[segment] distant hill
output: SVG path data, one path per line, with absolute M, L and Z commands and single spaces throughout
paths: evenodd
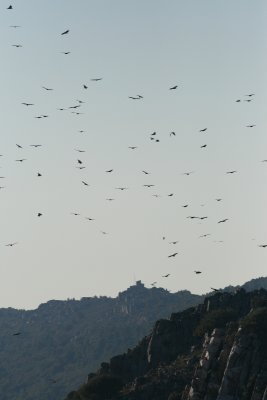
M 0 309 L 0 388 L 5 397 L 0 396 L 4 400 L 56 400 L 63 399 L 68 392 L 82 384 L 87 378 L 88 372 L 96 370 L 102 361 L 107 361 L 114 355 L 124 351 L 133 346 L 145 335 L 149 333 L 158 318 L 168 317 L 172 312 L 182 310 L 199 303 L 203 300 L 202 296 L 194 295 L 187 291 L 182 291 L 173 294 L 161 288 L 147 289 L 139 280 L 136 284 L 114 298 L 105 297 L 83 298 L 79 301 L 74 300 L 60 301 L 53 300 L 39 306 L 37 310 L 29 311 L 10 309 Z M 22 333 L 15 337 L 13 333 Z
M 100 370 L 96 373 L 89 375 L 87 383 L 77 390 L 72 392 L 67 396 L 66 400 L 267 400 L 267 291 L 263 289 L 251 292 L 247 292 L 241 288 L 234 293 L 222 291 L 206 298 L 203 304 L 172 315 L 169 320 L 160 319 L 155 325 L 150 335 L 146 336 L 134 349 L 112 358 L 109 363 L 102 363 Z
M 128 348 L 132 348 L 145 336 L 149 334 L 156 320 L 169 317 L 172 313 L 184 310 L 203 302 L 204 296 L 195 295 L 186 290 L 175 293 L 171 293 L 161 288 L 154 288 L 148 289 L 139 281 L 134 285 L 122 292 L 115 298 L 103 297 L 83 298 L 79 301 L 75 300 L 59 301 L 53 300 L 41 305 L 35 310 L 0 309 L 0 377 L 1 399 L 6 400 L 61 400 L 72 390 L 80 386 L 87 378 L 88 373 L 97 370 L 103 361 L 108 361 L 114 355 L 125 352 Z M 267 278 L 258 278 L 243 285 L 250 290 L 261 287 L 267 288 Z M 236 291 L 232 286 L 228 291 Z

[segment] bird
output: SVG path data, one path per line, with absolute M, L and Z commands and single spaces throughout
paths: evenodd
M 69 30 L 67 30 L 63 32 L 62 31 L 61 35 L 65 35 L 69 33 Z
M 217 222 L 219 223 L 223 223 L 227 221 L 228 221 L 228 219 L 224 219 Z
M 86 217 L 84 218 L 90 221 L 94 221 L 95 219 L 88 217 Z
M 22 26 L 17 25 L 12 25 L 9 27 L 14 28 L 18 28 Z
M 174 253 L 168 256 L 168 258 L 174 257 L 179 253 L 176 253 L 178 252 Z
M 199 236 L 199 238 L 203 238 L 211 235 L 210 233 L 206 234 L 203 234 Z
M 197 270 L 193 271 L 196 273 L 194 274 L 201 274 L 202 272 Z
M 169 136 L 170 134 L 170 138 L 172 136 L 176 136 L 176 133 L 172 131 L 173 132 L 170 132 Z
M 77 166 L 76 168 L 80 169 L 81 170 L 87 168 L 84 166 Z
M 80 164 L 82 164 L 82 161 L 79 159 L 76 161 Z
M 133 150 L 137 148 L 137 146 L 128 146 L 129 149 Z
M 220 290 L 215 288 L 213 288 L 211 287 L 212 290 L 216 292 L 220 292 Z
M 254 93 L 245 95 L 246 96 L 251 97 L 255 95 Z
M 177 85 L 170 87 L 169 90 L 173 90 L 177 89 L 178 85 Z
M 17 144 L 16 145 L 17 147 L 21 149 L 23 148 L 21 145 Z
M 236 102 L 241 102 L 241 100 L 239 99 L 237 99 Z
M 81 214 L 74 212 L 70 213 L 75 216 L 79 216 Z
M 89 186 L 89 184 L 84 181 L 81 182 L 86 186 Z
M 214 199 L 218 202 L 223 201 L 221 200 L 223 199 L 219 198 Z
M 80 153 L 84 153 L 86 151 L 84 150 L 76 149 L 74 150 Z
M 79 104 L 77 105 L 76 105 L 68 107 L 70 109 L 75 109 L 81 107 L 81 105 Z
M 169 196 L 167 197 L 171 197 L 175 194 L 172 193 L 167 195 Z
M 102 231 L 100 232 L 104 235 L 105 235 L 109 234 L 105 231 Z
M 65 55 L 71 54 L 70 53 L 70 51 L 66 51 L 68 52 L 60 52 Z
M 13 44 L 12 46 L 17 48 L 21 48 L 23 46 L 20 44 Z
M 145 184 L 142 186 L 150 188 L 151 187 L 156 186 L 152 184 Z
M 149 285 L 153 286 L 158 283 L 156 281 L 154 282 Z
M 12 334 L 14 335 L 12 336 L 18 336 L 22 334 L 21 332 L 17 332 Z
M 184 208 L 187 208 L 188 206 L 188 204 L 186 204 L 181 206 Z
M 52 91 L 54 89 L 52 88 L 48 88 L 43 86 L 41 87 L 47 91 Z
M 88 89 L 88 86 L 84 84 L 83 83 L 83 88 L 86 89 Z
M 29 103 L 23 102 L 24 103 L 20 103 L 26 106 L 33 106 L 34 104 L 33 103 Z
M 147 175 L 150 173 L 144 170 L 142 170 L 143 173 Z
M 193 171 L 189 171 L 191 172 L 185 172 L 181 174 L 188 176 L 192 174 L 193 173 L 195 172 Z
M 11 247 L 15 246 L 18 242 L 13 242 L 6 244 L 6 247 Z
M 37 216 L 40 217 L 43 215 L 42 213 L 38 212 Z
M 37 148 L 43 146 L 40 144 L 32 144 L 29 146 Z
M 168 274 L 161 276 L 165 278 L 166 278 L 170 276 L 169 272 Z
M 39 171 L 37 174 L 37 177 L 41 177 L 42 175 Z
M 253 125 L 249 125 L 245 127 L 252 128 L 256 126 L 255 124 L 254 124 Z
M 174 245 L 178 243 L 178 241 L 172 241 L 170 242 L 169 243 L 169 244 L 173 244 Z
M 258 247 L 265 248 L 267 247 L 267 244 L 261 244 L 263 245 L 258 245 Z
M 106 198 L 107 201 L 112 201 L 116 199 L 113 198 Z
M 199 132 L 203 132 L 207 131 L 208 128 L 202 128 L 204 129 L 200 129 Z
M 123 191 L 123 190 L 127 190 L 129 188 L 125 187 L 116 187 L 115 189 Z
M 202 217 L 198 217 L 198 219 L 203 220 L 209 218 L 206 216 Z
M 204 148 L 207 147 L 207 144 L 203 144 L 205 145 L 200 146 L 200 148 Z
M 230 170 L 232 171 L 227 171 L 226 174 L 233 174 L 238 172 L 235 170 Z
M 94 82 L 100 81 L 104 78 L 92 78 L 91 81 L 96 81 Z
M 21 162 L 22 162 L 26 160 L 27 159 L 18 159 L 14 161 Z
M 109 173 L 113 172 L 113 169 L 109 169 L 111 170 L 107 170 L 104 172 Z
M 13 9 L 13 6 L 11 4 L 8 8 L 7 6 L 7 10 L 9 10 Z

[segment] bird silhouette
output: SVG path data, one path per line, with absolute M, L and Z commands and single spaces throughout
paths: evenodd
M 169 243 L 169 244 L 173 244 L 174 245 L 178 243 L 180 241 L 172 241 L 170 242 Z
M 200 146 L 200 148 L 206 148 L 207 146 L 207 144 L 203 144 L 205 145 Z
M 176 136 L 176 133 L 172 131 L 173 132 L 170 132 L 169 136 L 170 134 L 170 138 L 172 136 Z
M 15 161 L 19 162 L 23 163 L 22 162 L 26 160 L 27 159 L 22 158 L 24 159 L 16 159 Z
M 42 174 L 38 172 L 37 175 L 37 177 L 41 177 L 42 175 Z
M 91 81 L 96 81 L 94 82 L 100 81 L 104 78 L 92 78 Z
M 267 247 L 267 244 L 261 244 L 263 245 L 258 245 L 258 247 L 265 248 Z
M 26 106 L 33 106 L 34 104 L 33 103 L 29 103 L 23 102 L 24 103 L 20 103 Z
M 196 273 L 194 274 L 201 274 L 202 272 L 197 270 L 193 271 Z
M 200 130 L 198 131 L 200 132 L 206 132 L 208 128 L 204 128 Z
M 84 181 L 81 182 L 86 186 L 89 186 L 89 184 Z
M 219 223 L 223 223 L 227 221 L 228 221 L 228 219 L 224 219 L 217 222 Z
M 19 243 L 17 242 L 13 242 L 6 244 L 6 247 L 12 247 L 16 245 L 17 244 Z
M 107 170 L 104 172 L 109 173 L 113 172 L 113 169 L 109 169 L 111 170 Z
M 62 31 L 61 35 L 65 35 L 69 33 L 69 30 L 67 30 L 63 32 Z
M 252 128 L 256 126 L 255 124 L 254 124 L 253 125 L 249 125 L 245 127 Z
M 48 88 L 43 86 L 41 87 L 47 91 L 53 91 L 53 89 L 52 88 Z
M 173 90 L 177 89 L 178 85 L 177 85 L 170 87 L 169 90 Z
M 231 170 L 233 171 L 227 171 L 226 174 L 233 174 L 238 172 L 235 170 Z
M 169 258 L 174 257 L 179 253 L 176 252 L 176 253 L 171 254 L 167 257 Z
M 137 146 L 128 146 L 129 149 L 133 150 L 137 148 Z
M 88 86 L 84 84 L 83 83 L 83 88 L 86 89 L 88 89 Z
M 151 187 L 156 186 L 152 184 L 145 184 L 142 186 L 150 188 Z
M 220 292 L 220 290 L 215 288 L 213 288 L 211 287 L 212 290 L 216 292 Z
M 70 51 L 66 51 L 68 52 L 60 52 L 65 55 L 71 54 L 70 53 Z
M 21 145 L 17 144 L 16 145 L 17 147 L 21 149 L 23 148 Z
M 8 8 L 7 6 L 7 10 L 9 10 L 13 9 L 13 6 L 11 4 Z
M 12 334 L 14 335 L 12 336 L 18 336 L 22 334 L 22 332 L 17 332 Z
M 170 276 L 169 272 L 168 274 L 161 276 L 165 278 L 166 278 Z
M 40 217 L 43 215 L 42 213 L 38 212 L 37 216 Z

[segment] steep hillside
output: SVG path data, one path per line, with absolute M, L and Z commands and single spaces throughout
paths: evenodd
M 95 374 L 90 374 L 87 382 L 78 391 L 70 393 L 66 400 L 267 400 L 267 291 L 263 289 L 248 293 L 244 289 L 240 289 L 234 294 L 222 292 L 205 299 L 205 303 L 185 311 L 173 314 L 169 320 L 159 320 L 155 325 L 151 334 L 147 336 L 133 349 L 123 354 L 112 358 L 109 363 L 103 363 L 100 370 Z
M 88 371 L 96 370 L 103 360 L 108 360 L 114 355 L 127 350 L 128 347 L 133 347 L 142 337 L 150 332 L 155 321 L 159 318 L 168 317 L 172 312 L 185 309 L 202 301 L 202 297 L 184 291 L 172 294 L 163 289 L 157 288 L 148 289 L 140 282 L 119 294 L 117 298 L 100 297 L 90 298 L 83 298 L 79 301 L 74 300 L 62 301 L 53 301 L 40 305 L 38 309 L 31 311 L 8 309 L 0 309 L 0 386 L 5 400 L 57 400 L 64 397 L 71 390 L 82 384 L 86 379 Z

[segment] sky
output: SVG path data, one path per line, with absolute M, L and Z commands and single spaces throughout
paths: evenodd
M 148 287 L 153 283 L 172 292 L 187 289 L 195 293 L 208 293 L 211 287 L 219 288 L 230 284 L 237 285 L 266 274 L 267 249 L 259 246 L 267 243 L 267 161 L 266 111 L 267 95 L 267 25 L 267 3 L 263 0 L 215 0 L 136 0 L 58 0 L 51 2 L 36 0 L 12 1 L 13 10 L 7 10 L 9 2 L 1 1 L 0 20 L 1 75 L 0 190 L 0 306 L 31 309 L 48 300 L 100 295 L 115 296 L 139 279 Z M 193 270 L 203 271 L 197 276 Z M 34 103 L 28 107 L 21 103 Z

